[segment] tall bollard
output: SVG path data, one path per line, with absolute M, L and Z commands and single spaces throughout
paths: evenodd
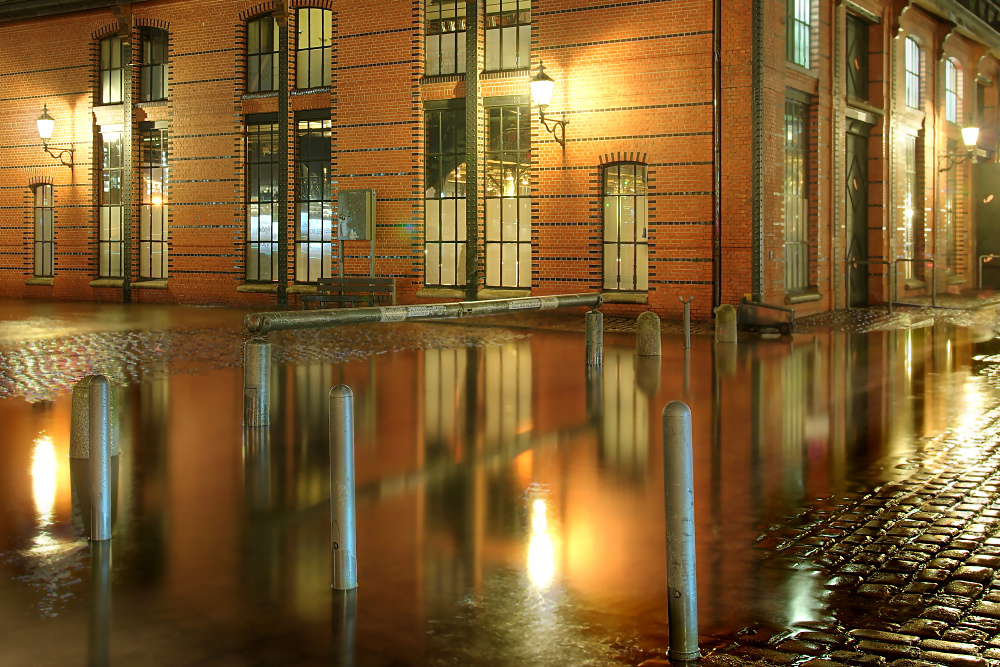
M 263 426 L 269 424 L 269 408 L 271 352 L 271 345 L 265 337 L 251 339 L 245 343 L 244 354 L 244 426 Z
M 353 392 L 347 385 L 337 385 L 329 391 L 330 476 L 331 490 L 331 535 L 333 559 L 333 588 L 339 590 L 351 590 L 357 588 L 355 505 L 353 406 Z
M 110 592 L 111 580 L 111 542 L 107 541 L 91 542 L 91 612 L 88 633 L 88 665 L 92 667 L 107 667 L 110 663 L 110 632 L 111 598 Z
M 694 507 L 693 484 L 692 418 L 690 409 L 684 402 L 672 401 L 663 408 L 662 416 L 667 562 L 669 644 L 668 658 L 679 661 L 693 661 L 699 659 L 698 636 Z
M 588 367 L 603 366 L 603 313 L 593 310 L 586 314 L 586 364 Z
M 693 296 L 687 298 L 686 301 L 683 297 L 677 296 L 683 305 L 683 319 L 684 341 L 684 349 L 690 349 L 691 345 L 691 331 L 690 308 L 690 304 L 693 300 Z
M 637 319 L 636 352 L 639 357 L 654 356 L 661 356 L 661 329 L 659 316 L 655 312 L 648 311 L 640 314 Z
M 89 387 L 89 398 L 91 497 L 92 504 L 91 541 L 100 541 L 112 539 L 111 447 L 110 428 L 110 386 L 107 378 L 101 374 L 91 379 Z
M 735 307 L 729 304 L 722 304 L 715 309 L 716 318 L 715 329 L 715 343 L 737 343 L 737 313 Z

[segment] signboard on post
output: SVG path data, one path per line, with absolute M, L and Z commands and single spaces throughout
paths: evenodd
M 338 240 L 368 240 L 373 239 L 373 231 L 375 212 L 375 191 L 370 189 L 361 190 L 343 190 L 338 193 Z

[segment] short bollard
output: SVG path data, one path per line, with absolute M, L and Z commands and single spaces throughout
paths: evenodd
M 245 342 L 244 355 L 244 415 L 243 422 L 245 426 L 263 426 L 269 424 L 269 399 L 271 355 L 271 345 L 266 338 L 255 338 Z
M 659 316 L 655 312 L 648 311 L 640 314 L 637 319 L 636 352 L 638 356 L 661 356 L 661 329 Z
M 110 429 L 110 386 L 107 378 L 101 374 L 92 378 L 89 385 L 89 399 L 91 498 L 91 541 L 109 540 L 112 536 L 111 446 Z
M 677 296 L 683 305 L 683 319 L 684 341 L 684 349 L 690 349 L 691 345 L 691 331 L 690 308 L 690 304 L 693 300 L 693 296 L 684 299 L 683 297 Z
M 715 327 L 715 342 L 720 343 L 737 343 L 737 315 L 735 307 L 729 304 L 722 304 L 715 309 L 716 320 Z
M 590 367 L 603 365 L 603 313 L 595 310 L 586 313 L 586 365 Z
M 668 657 L 672 660 L 691 661 L 699 659 L 697 612 L 697 600 L 693 476 L 692 421 L 690 408 L 684 402 L 672 401 L 663 408 L 662 416 L 667 562 L 669 643 Z
M 356 534 L 355 516 L 354 427 L 353 391 L 347 385 L 337 385 L 329 391 L 329 413 L 331 508 L 331 536 L 333 560 L 333 588 L 339 590 L 349 590 L 357 588 Z

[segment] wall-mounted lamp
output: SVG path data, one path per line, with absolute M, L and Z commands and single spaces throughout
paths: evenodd
M 75 165 L 73 160 L 75 149 L 71 146 L 59 146 L 51 145 L 47 142 L 52 137 L 55 121 L 47 112 L 47 105 L 43 105 L 43 114 L 36 121 L 39 135 L 43 143 L 43 150 L 62 164 L 71 168 Z M 67 163 L 65 158 L 68 154 L 69 162 Z
M 961 128 L 962 139 L 966 149 L 966 153 L 962 154 L 958 154 L 950 152 L 939 156 L 939 171 L 943 172 L 949 170 L 957 165 L 975 160 L 975 151 L 977 146 L 980 128 L 971 126 Z
M 545 73 L 543 65 L 540 60 L 538 72 L 529 82 L 532 100 L 539 110 L 539 119 L 547 131 L 551 133 L 559 144 L 565 148 L 565 128 L 568 123 L 564 114 L 562 119 L 555 119 L 546 117 L 545 110 L 549 104 L 554 86 L 555 81 Z

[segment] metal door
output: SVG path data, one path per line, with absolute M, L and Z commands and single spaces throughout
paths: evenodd
M 851 306 L 868 306 L 868 265 L 862 262 L 868 261 L 868 167 L 867 136 L 849 131 L 846 135 L 846 199 L 845 203 L 846 219 L 846 254 L 848 266 L 849 288 L 848 299 Z
M 1000 164 L 991 163 L 975 164 L 973 169 L 974 191 L 976 206 L 977 272 L 981 264 L 983 287 L 987 289 L 1000 289 Z M 979 256 L 994 254 L 998 257 L 982 263 Z

